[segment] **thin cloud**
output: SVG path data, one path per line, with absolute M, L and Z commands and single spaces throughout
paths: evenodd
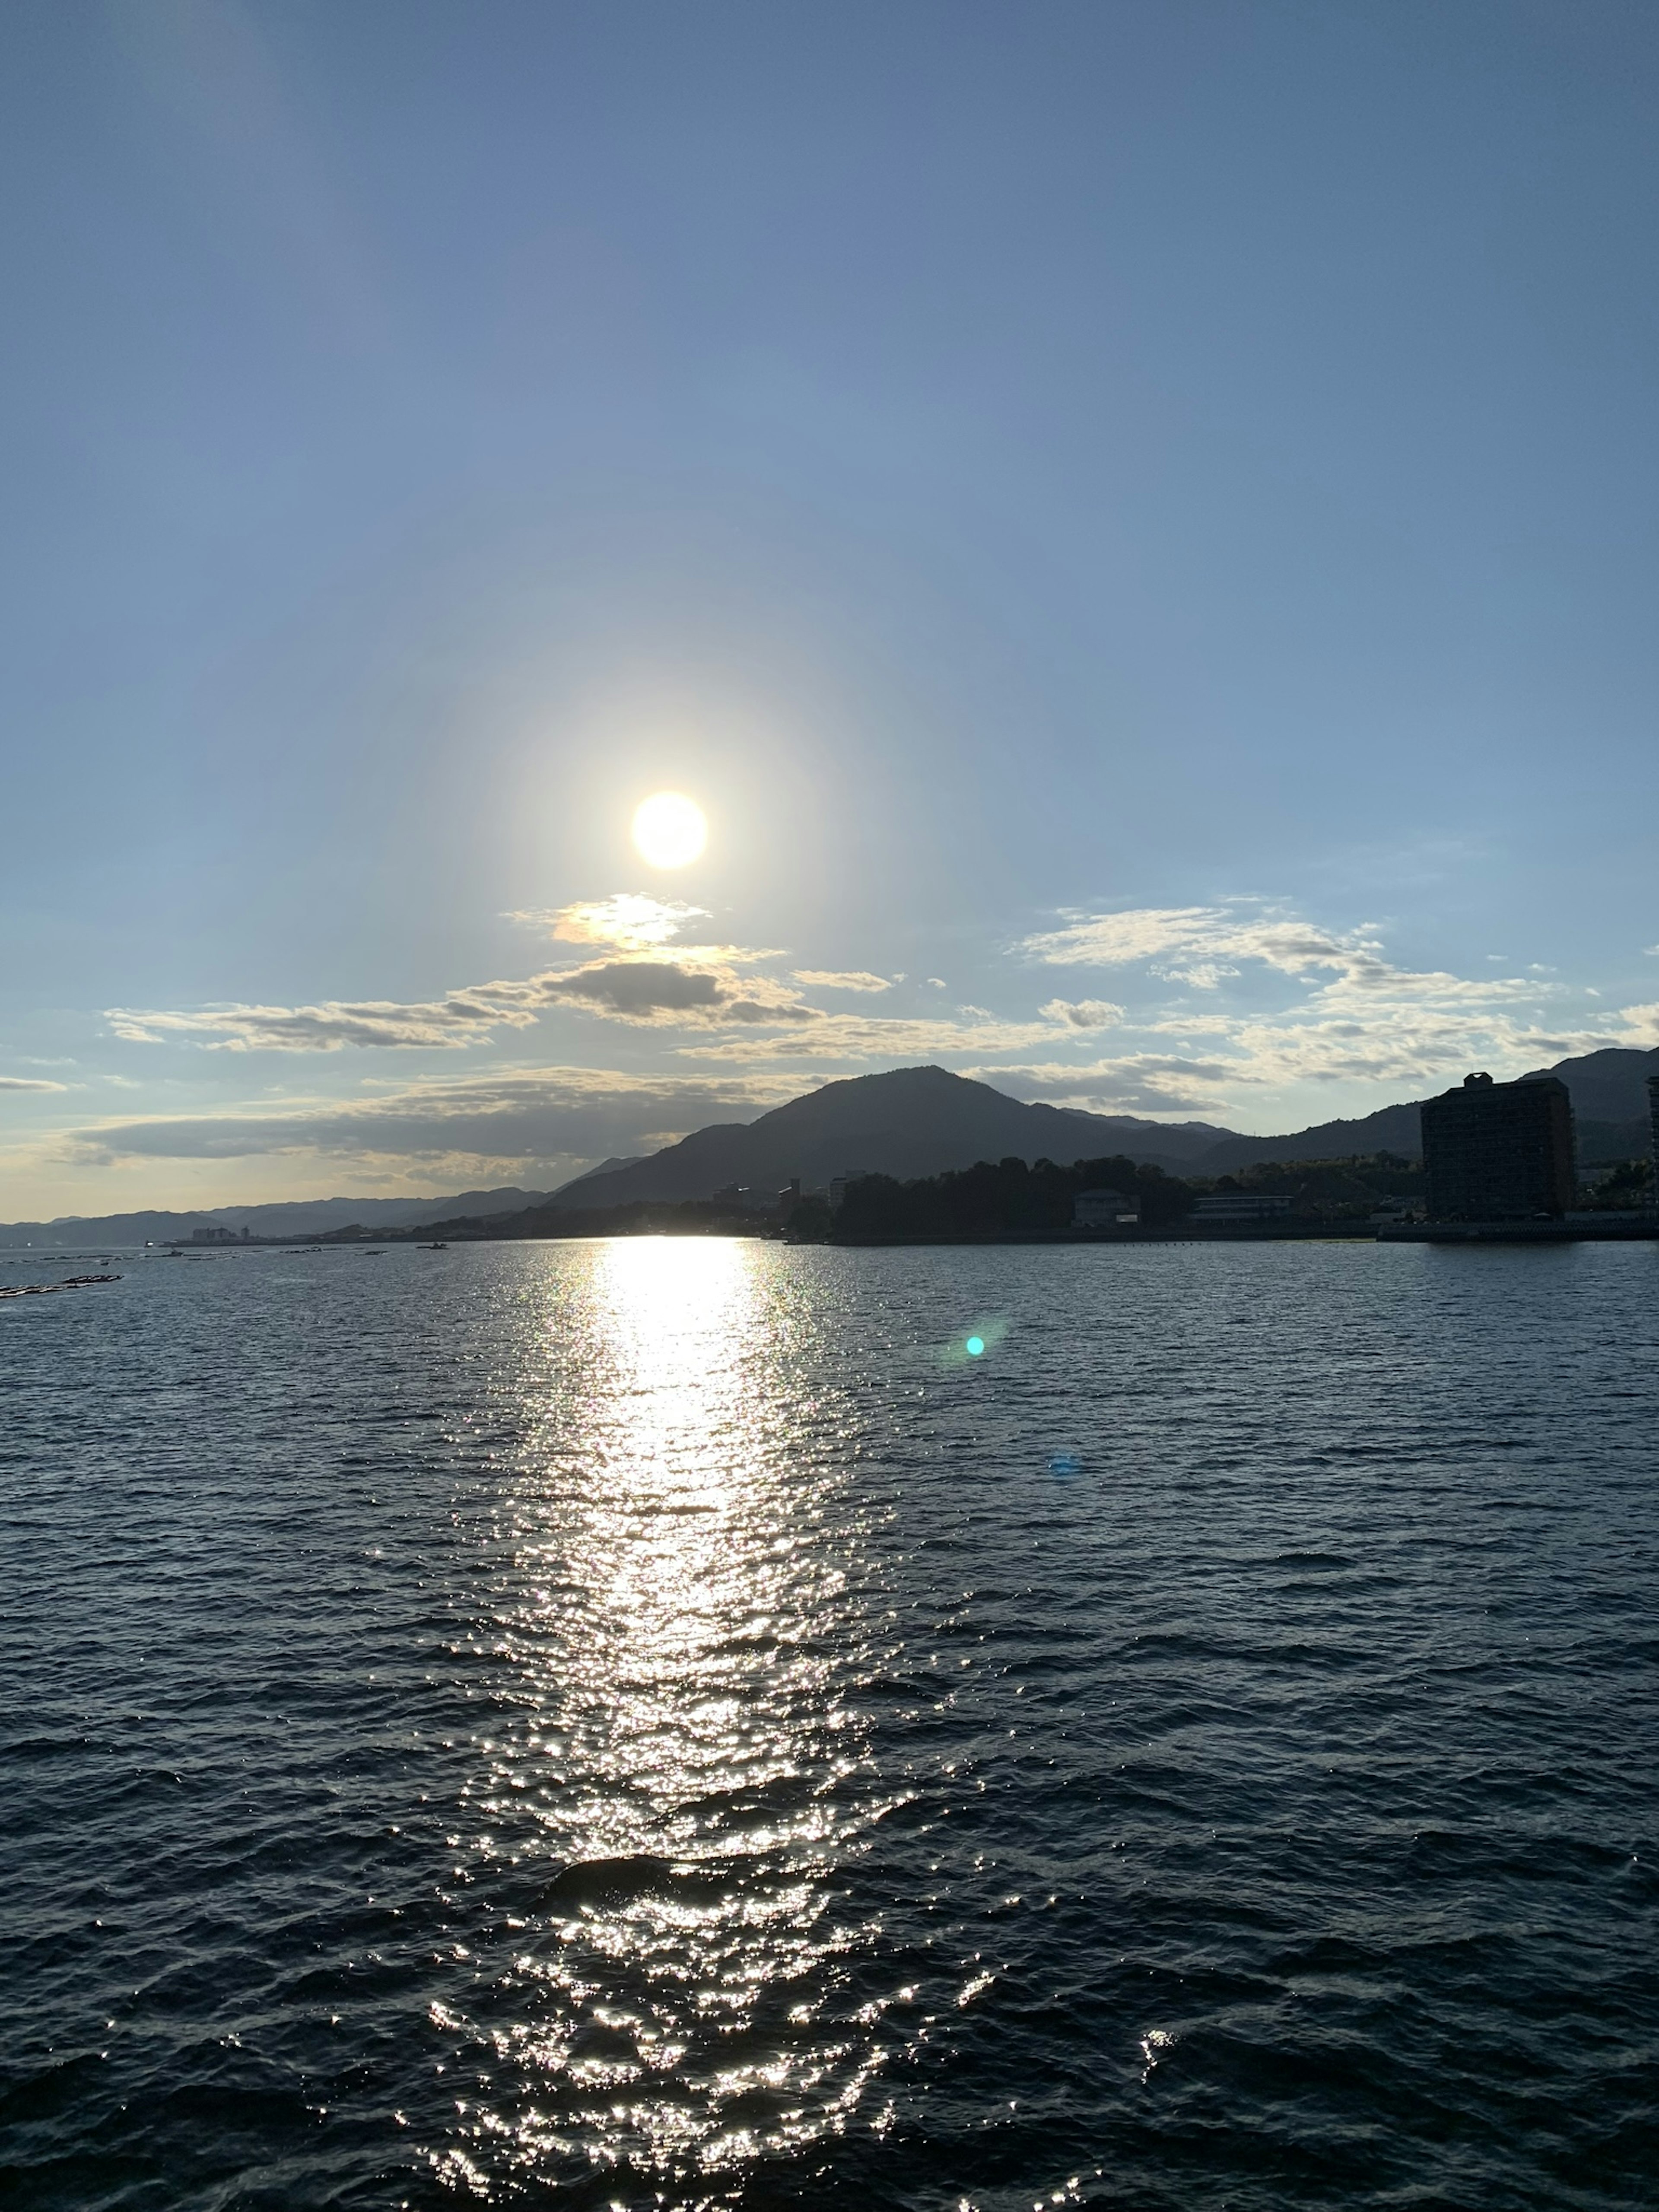
M 830 1065 L 850 1061 L 887 1060 L 896 1064 L 969 1054 L 994 1054 L 1024 1050 L 1038 1044 L 1056 1045 L 1062 1033 L 1052 1021 L 1007 1022 L 988 1018 L 963 1020 L 896 1018 L 829 1013 L 820 1014 L 809 1029 L 787 1035 L 728 1038 L 715 1043 L 683 1045 L 675 1048 L 683 1056 L 759 1065 L 786 1060 Z
M 683 961 L 615 959 L 466 987 L 435 1001 L 408 1003 L 386 1001 L 331 1002 L 298 1007 L 231 1004 L 192 1010 L 108 1009 L 106 1015 L 117 1037 L 132 1042 L 157 1043 L 178 1038 L 204 1040 L 210 1049 L 331 1052 L 348 1048 L 459 1049 L 486 1041 L 501 1028 L 524 1028 L 561 1003 L 635 1024 L 720 1026 L 806 1023 L 818 1017 L 786 987 L 763 977 L 738 977 L 724 965 L 697 967 Z
M 783 982 L 763 977 L 739 977 L 733 970 L 782 957 L 775 949 L 674 943 L 689 924 L 710 919 L 707 909 L 641 893 L 618 892 L 606 898 L 544 910 L 515 909 L 508 918 L 548 930 L 558 941 L 605 947 L 614 957 L 461 988 L 430 1002 L 331 1001 L 294 1007 L 226 1001 L 196 1009 L 107 1008 L 105 1014 L 118 1038 L 139 1044 L 199 1039 L 210 1050 L 328 1052 L 346 1048 L 460 1049 L 487 1041 L 501 1028 L 526 1028 L 560 1004 L 635 1024 L 749 1027 L 773 1023 L 785 1026 L 813 1021 L 818 1014 Z M 888 988 L 884 979 L 842 976 L 829 979 L 850 988 Z M 672 958 L 651 957 L 672 942 Z
M 306 1101 L 276 1111 L 108 1119 L 68 1132 L 58 1140 L 61 1153 L 78 1165 L 106 1165 L 137 1159 L 228 1159 L 274 1154 L 305 1154 L 333 1158 L 449 1161 L 477 1166 L 589 1161 L 624 1151 L 657 1148 L 714 1119 L 747 1119 L 788 1095 L 789 1085 L 745 1077 L 634 1076 L 615 1071 L 549 1067 L 426 1082 L 361 1101 Z
M 709 910 L 640 893 L 617 893 L 601 901 L 577 902 L 556 908 L 512 910 L 506 918 L 544 929 L 557 941 L 604 946 L 626 955 L 648 954 L 672 944 L 675 958 L 682 963 L 726 967 L 747 965 L 786 957 L 778 947 L 746 947 L 732 944 L 684 944 L 676 941 L 690 922 L 711 920 Z
M 64 1092 L 70 1087 L 54 1080 L 6 1076 L 0 1076 L 0 1091 L 22 1092 Z
M 660 946 L 672 941 L 690 921 L 711 919 L 708 911 L 684 902 L 664 901 L 646 894 L 623 892 L 599 901 L 576 902 L 553 909 L 514 910 L 507 918 L 545 929 L 561 941 L 642 950 Z
M 638 1023 L 676 1018 L 746 1024 L 809 1022 L 824 1018 L 817 1010 L 798 1001 L 785 988 L 762 978 L 734 979 L 717 970 L 689 969 L 670 962 L 615 961 L 597 963 L 556 977 L 543 979 L 550 1000 L 579 1000 L 594 1010 Z
M 892 979 L 864 971 L 831 971 L 808 969 L 794 971 L 794 980 L 803 987 L 861 993 L 882 993 L 893 988 Z
M 458 1048 L 483 1041 L 498 1026 L 525 1026 L 537 1016 L 534 1006 L 500 1004 L 497 994 L 518 987 L 486 985 L 441 1001 L 410 1004 L 386 1001 L 333 1002 L 300 1007 L 231 1004 L 192 1010 L 106 1009 L 106 1017 L 117 1037 L 129 1042 L 159 1043 L 177 1038 L 205 1040 L 210 1048 L 225 1050 L 336 1051 L 349 1046 L 392 1048 Z
M 1113 1002 L 1094 1000 L 1071 1002 L 1057 998 L 1048 1002 L 1039 1010 L 1046 1019 L 1084 1031 L 1092 1031 L 1109 1027 L 1123 1020 L 1126 1009 Z
M 1659 1043 L 1659 1005 L 1623 1009 L 1607 1029 L 1549 1028 L 1516 1018 L 1504 1009 L 1398 1008 L 1379 1018 L 1369 1008 L 1362 1018 L 1340 1015 L 1288 1021 L 1209 1017 L 1196 1020 L 1178 1016 L 1147 1025 L 1153 1031 L 1184 1040 L 1202 1037 L 1225 1054 L 1230 1083 L 1243 1087 L 1279 1090 L 1292 1085 L 1384 1086 L 1396 1096 L 1419 1097 L 1446 1085 L 1470 1067 L 1490 1066 L 1516 1073 L 1611 1046 L 1638 1047 Z
M 975 1069 L 969 1072 L 1000 1086 L 1050 1103 L 1100 1112 L 1169 1118 L 1180 1114 L 1211 1116 L 1225 1109 L 1225 1090 L 1236 1073 L 1229 1062 L 1139 1054 L 1084 1064 L 1056 1062 Z
M 1213 989 L 1241 961 L 1257 963 L 1293 978 L 1330 975 L 1321 992 L 1324 997 L 1472 1001 L 1534 997 L 1538 986 L 1523 977 L 1464 979 L 1443 971 L 1413 971 L 1388 961 L 1373 926 L 1340 933 L 1291 917 L 1211 908 L 1134 909 L 1108 915 L 1073 915 L 1061 929 L 1023 939 L 1016 950 L 1047 965 L 1123 966 L 1145 963 L 1164 977 Z
M 1140 1018 L 1133 1027 L 1224 1060 L 1230 1086 L 1277 1090 L 1299 1084 L 1390 1085 L 1419 1096 L 1470 1065 L 1530 1066 L 1595 1045 L 1575 1030 L 1570 1042 L 1548 1036 L 1540 1010 L 1557 988 L 1534 975 L 1463 977 L 1443 970 L 1414 970 L 1390 960 L 1376 925 L 1340 932 L 1241 900 L 1226 905 L 1068 915 L 1060 928 L 1026 938 L 1017 950 L 1048 966 L 1142 968 L 1155 981 L 1182 985 L 1221 1002 L 1205 1009 L 1176 1000 Z M 1249 967 L 1282 977 L 1297 989 L 1278 1012 L 1230 1009 L 1224 984 Z M 1627 1042 L 1642 1029 L 1644 1009 L 1615 1017 L 1616 1030 L 1594 1042 Z

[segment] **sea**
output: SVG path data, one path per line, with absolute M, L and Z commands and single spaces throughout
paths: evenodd
M 120 1279 L 0 1305 L 0 2200 L 65 2212 L 528 2206 L 933 2212 L 1279 2212 L 1282 2207 L 1632 2208 L 1659 2201 L 1659 1245 L 1456 1249 L 1349 1242 L 834 1250 L 744 1240 L 641 1240 L 3 1258 L 0 1285 L 100 1270 Z

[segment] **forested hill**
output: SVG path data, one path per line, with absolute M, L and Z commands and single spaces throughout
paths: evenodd
M 1124 1152 L 1176 1168 L 1229 1133 L 1209 1123 L 1165 1124 L 1020 1102 L 986 1085 L 931 1066 L 832 1082 L 748 1123 L 714 1125 L 623 1170 L 586 1176 L 555 1194 L 555 1208 L 610 1206 L 633 1201 L 705 1198 L 732 1183 L 770 1191 L 793 1178 L 820 1186 L 850 1170 L 912 1179 L 1007 1156 L 1067 1159 Z

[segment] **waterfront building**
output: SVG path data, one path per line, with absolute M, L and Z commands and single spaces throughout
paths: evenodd
M 1651 1135 L 1651 1154 L 1654 1173 L 1654 1197 L 1659 1200 L 1659 1073 L 1648 1077 L 1646 1085 L 1649 1099 Z
M 1260 1221 L 1282 1218 L 1291 1214 L 1292 1201 L 1289 1197 L 1236 1191 L 1201 1196 L 1195 1201 L 1194 1218 L 1200 1223 Z
M 1480 1073 L 1468 1076 L 1462 1085 L 1423 1103 L 1421 1112 L 1428 1212 L 1431 1220 L 1497 1221 L 1563 1217 L 1574 1203 L 1576 1187 L 1572 1110 L 1570 1092 L 1559 1078 L 1543 1077 L 1499 1084 Z

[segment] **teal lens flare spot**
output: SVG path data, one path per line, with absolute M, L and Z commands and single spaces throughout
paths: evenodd
M 969 1335 L 965 1341 L 965 1350 L 970 1357 L 976 1358 L 982 1355 L 985 1349 L 984 1339 L 977 1335 Z

